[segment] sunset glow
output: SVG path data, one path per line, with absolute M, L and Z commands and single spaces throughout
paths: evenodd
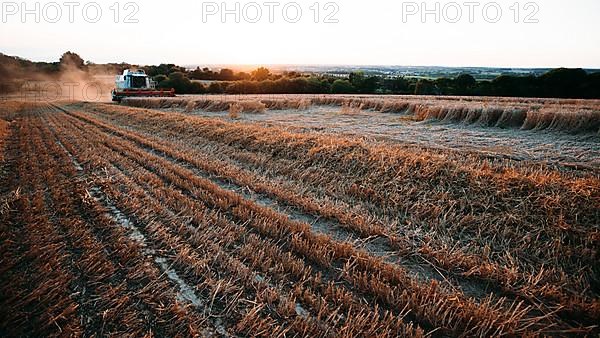
M 35 14 L 26 14 L 24 24 L 19 1 L 17 12 L 3 2 L 3 21 L 0 25 L 0 46 L 3 53 L 41 61 L 55 60 L 65 51 L 76 47 L 79 54 L 94 62 L 129 62 L 143 64 L 170 62 L 181 64 L 322 64 L 538 67 L 600 67 L 600 2 L 595 0 L 579 0 L 573 1 L 547 0 L 536 2 L 537 9 L 509 0 L 482 3 L 473 9 L 473 23 L 469 22 L 469 8 L 460 3 L 461 19 L 452 23 L 457 16 L 456 7 L 447 6 L 450 1 L 439 2 L 440 23 L 436 23 L 436 1 L 426 1 L 425 8 L 419 2 L 400 2 L 384 0 L 360 1 L 345 0 L 336 2 L 337 10 L 331 18 L 339 23 L 325 23 L 327 16 L 334 13 L 334 7 L 325 8 L 326 2 L 319 3 L 317 12 L 314 0 L 293 1 L 303 11 L 298 23 L 288 23 L 282 8 L 290 2 L 280 2 L 280 6 L 273 7 L 273 23 L 269 22 L 269 7 L 256 3 L 263 14 L 257 23 L 248 22 L 257 16 L 255 7 L 247 6 L 250 2 L 238 2 L 240 22 L 236 24 L 235 1 L 227 1 L 223 8 L 220 2 L 194 2 L 175 0 L 167 2 L 137 2 L 138 10 L 132 17 L 139 23 L 124 23 L 126 16 L 133 13 L 133 8 L 126 8 L 123 2 L 117 14 L 112 0 L 97 2 L 103 14 L 97 23 L 88 23 L 82 13 L 83 3 L 73 10 L 73 24 L 68 21 L 68 8 L 63 7 L 61 20 L 56 23 L 47 22 L 56 16 L 53 8 L 40 7 L 40 23 L 35 22 Z M 485 14 L 493 19 L 496 6 L 503 11 L 498 23 L 490 23 Z M 36 9 L 34 1 L 26 1 L 26 9 Z M 94 8 L 87 8 L 88 16 L 94 16 Z M 288 8 L 288 15 L 293 17 L 295 8 Z M 420 7 L 415 15 L 411 3 Z M 230 10 L 222 21 L 222 10 Z M 428 10 L 423 23 L 421 13 Z M 216 14 L 211 4 L 219 5 Z M 488 4 L 487 15 L 482 9 Z M 525 23 L 532 19 L 538 23 Z

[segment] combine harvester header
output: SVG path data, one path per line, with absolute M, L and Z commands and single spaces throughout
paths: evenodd
M 115 85 L 116 87 L 112 92 L 112 101 L 120 102 L 125 97 L 175 97 L 175 91 L 173 88 L 169 89 L 156 89 L 156 83 L 142 70 L 133 71 L 128 69 L 123 71 L 123 74 L 116 77 Z

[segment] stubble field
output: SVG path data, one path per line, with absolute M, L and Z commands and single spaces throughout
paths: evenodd
M 242 336 L 330 337 L 599 335 L 600 316 L 599 282 L 600 212 L 600 102 L 579 101 L 454 98 L 406 98 L 289 96 L 279 97 L 200 97 L 167 99 L 129 99 L 121 105 L 83 102 L 53 103 L 11 101 L 0 103 L 1 229 L 0 331 L 8 335 L 29 335 Z

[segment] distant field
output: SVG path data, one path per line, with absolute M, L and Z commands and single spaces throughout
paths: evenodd
M 79 102 L 58 103 L 0 102 L 0 216 L 1 265 L 0 294 L 0 333 L 10 336 L 82 335 L 229 336 L 334 337 L 600 335 L 600 307 L 600 101 L 445 97 L 286 96 L 187 96 L 170 99 L 125 99 L 122 104 Z

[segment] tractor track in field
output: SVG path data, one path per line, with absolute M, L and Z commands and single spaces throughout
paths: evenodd
M 139 310 L 144 305 L 131 303 L 123 296 L 131 290 L 123 284 L 116 284 L 125 277 L 125 271 L 109 253 L 101 238 L 93 227 L 77 225 L 91 225 L 93 221 L 85 211 L 81 210 L 80 197 L 76 186 L 63 187 L 64 180 L 70 178 L 78 178 L 79 168 L 75 166 L 74 170 L 70 170 L 68 161 L 65 166 L 58 165 L 64 157 L 58 144 L 50 135 L 50 130 L 31 121 L 26 121 L 33 124 L 30 129 L 29 147 L 37 146 L 36 156 L 39 156 L 36 163 L 27 169 L 34 173 L 41 169 L 43 174 L 36 175 L 27 182 L 42 187 L 32 191 L 24 190 L 23 198 L 32 200 L 37 198 L 47 216 L 48 224 L 55 230 L 51 232 L 61 240 L 54 242 L 45 253 L 34 259 L 42 261 L 48 257 L 55 248 L 62 248 L 62 259 L 66 260 L 64 266 L 55 263 L 50 274 L 59 273 L 64 267 L 71 276 L 66 279 L 70 287 L 64 290 L 72 292 L 67 296 L 77 303 L 70 311 L 77 311 L 81 324 L 87 328 L 81 333 L 88 335 L 104 331 L 105 327 L 101 322 L 103 317 L 109 312 Z M 57 297 L 57 292 L 50 291 L 37 299 L 42 309 L 48 299 Z M 62 315 L 52 318 L 48 325 L 56 325 L 59 329 Z M 32 223 L 30 233 L 44 230 L 43 225 Z M 108 294 L 112 295 L 115 303 L 101 301 L 100 299 Z M 47 112 L 38 110 L 32 113 L 38 116 Z M 119 326 L 125 318 L 120 318 L 114 322 Z M 130 316 L 126 318 L 140 321 L 140 317 Z M 42 215 L 41 209 L 34 209 L 36 214 Z M 25 157 L 31 160 L 27 151 Z M 121 309 L 115 309 L 117 302 Z M 39 276 L 32 279 L 41 278 L 49 278 Z M 26 147 L 19 150 L 31 149 Z M 98 314 L 102 313 L 102 319 Z M 55 306 L 60 307 L 60 303 Z
M 156 256 L 156 250 L 145 248 L 144 254 L 152 257 L 154 261 L 158 264 L 163 272 L 175 283 L 179 286 L 181 298 L 199 309 L 206 308 L 209 303 L 212 305 L 212 301 L 198 296 L 194 294 L 193 287 L 184 281 L 168 263 L 167 258 Z M 140 223 L 135 216 L 131 219 L 115 206 L 106 196 L 99 187 L 93 187 L 91 195 L 100 201 L 111 211 L 111 215 L 125 228 L 131 231 L 130 238 L 142 242 L 144 247 L 148 247 L 146 236 L 141 226 L 135 226 L 136 223 Z M 267 284 L 271 289 L 280 287 L 269 281 L 270 277 L 261 273 L 263 272 L 255 271 L 256 277 L 256 281 Z M 150 199 L 156 199 L 158 198 L 149 187 L 145 187 L 139 182 L 133 182 L 132 184 L 143 190 L 146 197 Z M 295 302 L 295 310 L 298 316 L 307 317 L 308 313 L 303 304 Z M 129 177 L 132 174 L 118 164 L 111 161 L 112 168 L 116 170 L 125 177 Z M 179 218 L 179 212 L 164 205 L 164 211 L 174 218 Z M 127 153 L 108 147 L 109 150 L 114 152 L 125 159 L 136 161 L 132 158 L 129 158 Z M 222 323 L 218 321 L 212 324 L 217 328 L 219 334 L 227 335 L 221 325 Z M 188 229 L 192 232 L 198 230 L 185 222 Z M 163 179 L 166 179 L 159 174 L 153 172 L 145 167 L 143 170 L 148 170 Z M 80 163 L 73 158 L 75 166 L 81 167 Z M 72 118 L 83 124 L 90 125 L 74 117 Z M 98 126 L 97 133 L 103 133 Z M 328 272 L 322 271 L 325 277 Z M 73 156 L 65 148 L 70 157 Z
M 200 310 L 204 310 L 210 302 L 210 300 L 198 295 L 195 291 L 193 286 L 186 282 L 186 280 L 179 275 L 168 258 L 158 253 L 153 244 L 149 242 L 144 230 L 131 218 L 114 204 L 103 191 L 101 187 L 95 185 L 85 189 L 87 194 L 107 210 L 107 215 L 117 224 L 128 232 L 129 239 L 140 244 L 142 254 L 149 258 L 178 291 L 177 295 L 177 300 L 185 304 L 188 304 Z M 69 158 L 77 173 L 79 180 L 83 181 L 83 175 L 87 174 L 82 164 L 78 160 L 64 145 L 60 140 L 52 125 L 48 123 L 48 127 L 55 139 L 56 144 L 62 149 Z M 212 327 L 220 335 L 226 337 L 230 336 L 222 325 L 218 320 L 211 320 Z M 209 334 L 209 332 L 204 332 L 204 334 Z
M 143 248 L 143 254 L 153 259 L 163 272 L 174 284 L 178 286 L 180 290 L 179 299 L 189 303 L 196 307 L 200 307 L 204 306 L 204 302 L 194 293 L 193 288 L 184 281 L 169 265 L 167 258 L 157 255 L 156 250 L 150 248 L 146 237 L 137 225 L 122 211 L 110 201 L 99 186 L 94 186 L 87 189 L 87 193 L 96 201 L 105 207 L 109 211 L 108 215 L 118 224 L 129 232 L 129 238 L 134 241 L 138 242 Z M 56 142 L 64 151 L 71 160 L 74 167 L 80 174 L 83 174 L 84 168 L 78 161 L 64 146 L 57 137 Z M 55 134 L 54 130 L 51 131 Z

